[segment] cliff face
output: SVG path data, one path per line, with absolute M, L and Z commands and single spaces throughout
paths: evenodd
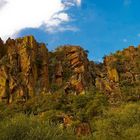
M 13 39 L 8 39 L 5 44 L 1 39 L 0 42 L 0 91 L 1 89 L 0 96 L 1 100 L 5 101 L 9 103 L 16 99 L 19 101 L 25 101 L 29 98 L 37 94 L 43 93 L 50 91 L 51 93 L 62 88 L 65 93 L 84 94 L 87 89 L 94 84 L 94 75 L 91 69 L 89 60 L 87 58 L 87 52 L 82 49 L 81 47 L 77 46 L 64 46 L 57 49 L 53 52 L 49 52 L 44 44 L 37 43 L 33 36 L 28 36 L 23 38 L 19 38 L 15 40 Z
M 21 101 L 25 101 L 26 100 L 30 97 L 34 95 L 44 91 L 48 89 L 48 51 L 44 44 L 40 44 L 36 42 L 33 36 L 27 36 L 29 37 L 20 38 L 15 40 L 11 39 L 8 39 L 5 44 L 0 45 L 0 49 L 3 49 L 0 52 L 1 59 L 0 60 L 0 88 L 1 94 L 0 92 L 1 99 L 10 102 L 16 98 Z
M 81 47 L 77 46 L 64 46 L 59 48 L 57 48 L 54 53 L 53 51 L 50 55 L 50 71 L 53 70 L 55 71 L 50 74 L 51 84 L 55 84 L 60 86 L 61 87 L 62 85 L 66 93 L 72 93 L 70 92 L 77 94 L 84 94 L 86 89 L 91 85 L 93 85 L 93 81 L 92 73 L 90 70 L 90 63 L 88 59 L 87 58 L 87 52 L 82 49 Z
M 122 51 L 118 51 L 115 53 L 105 57 L 103 65 L 104 65 L 105 70 L 104 74 L 107 75 L 103 78 L 96 78 L 98 79 L 96 83 L 97 85 L 97 87 L 108 95 L 110 99 L 110 102 L 115 103 L 117 103 L 122 100 L 139 100 L 140 98 L 140 93 L 139 95 L 140 87 L 140 47 L 135 48 L 134 46 L 130 46 Z
M 5 101 L 9 103 L 16 99 L 19 101 L 25 101 L 29 98 L 37 94 L 50 92 L 51 93 L 55 92 L 61 89 L 67 94 L 71 93 L 76 95 L 81 94 L 85 94 L 91 87 L 99 90 L 107 95 L 109 99 L 110 103 L 115 104 L 122 100 L 136 100 L 140 99 L 140 93 L 139 95 L 140 87 L 140 47 L 136 48 L 132 46 L 128 48 L 105 57 L 104 62 L 99 64 L 89 61 L 87 57 L 87 51 L 78 46 L 72 46 L 68 45 L 59 47 L 55 51 L 49 52 L 44 44 L 36 42 L 33 36 L 26 36 L 28 37 L 20 38 L 15 40 L 9 39 L 4 43 L 0 38 L 0 99 Z

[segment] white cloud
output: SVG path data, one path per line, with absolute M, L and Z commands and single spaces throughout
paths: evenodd
M 0 11 L 2 9 L 7 2 L 4 0 L 0 0 Z
M 124 0 L 124 4 L 125 6 L 129 6 L 132 2 L 131 0 Z
M 61 0 L 0 0 L 0 5 L 4 4 L 3 3 L 7 2 L 0 11 L 0 37 L 5 38 L 6 38 L 13 35 L 17 33 L 21 30 L 25 28 L 38 28 L 43 25 L 45 25 L 46 31 L 50 31 L 47 29 L 51 28 L 53 31 L 53 27 L 54 29 L 57 27 L 59 28 L 62 23 L 69 22 L 70 20 L 70 18 L 66 10 L 68 8 L 73 5 L 67 5 Z M 71 4 L 79 6 L 81 4 L 81 0 L 67 0 L 72 3 Z
M 59 26 L 59 28 L 55 27 L 48 27 L 47 30 L 51 33 L 61 32 L 68 31 L 73 31 L 74 32 L 79 31 L 79 28 L 73 26 L 67 25 L 65 26 Z
M 62 0 L 64 4 L 68 6 L 72 6 L 76 5 L 79 6 L 81 5 L 81 0 Z
M 81 4 L 81 0 L 76 0 L 78 6 L 82 5 Z
M 125 37 L 123 40 L 124 43 L 127 43 L 128 41 Z
M 63 22 L 68 22 L 70 19 L 68 15 L 69 14 L 67 14 L 63 12 L 59 13 L 57 13 L 52 16 L 51 18 L 52 19 L 48 21 L 46 25 L 48 27 L 58 26 Z
M 140 33 L 139 32 L 138 37 L 140 37 Z

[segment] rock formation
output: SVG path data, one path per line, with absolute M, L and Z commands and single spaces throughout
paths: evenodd
M 140 87 L 140 47 L 135 48 L 134 46 L 130 46 L 122 51 L 118 51 L 115 53 L 105 57 L 104 62 L 103 64 L 105 69 L 104 74 L 107 76 L 101 78 L 97 77 L 96 80 L 96 86 L 105 93 L 109 96 L 110 100 L 113 104 L 115 104 L 122 100 L 139 100 L 140 98 L 140 93 L 139 95 Z
M 5 44 L 0 45 L 2 51 L 0 51 L 0 57 L 1 55 L 0 64 L 0 87 L 1 91 L 0 95 L 2 100 L 4 100 L 8 102 L 13 102 L 11 101 L 15 99 L 13 98 L 18 98 L 18 100 L 24 101 L 34 95 L 44 91 L 48 89 L 48 51 L 45 45 L 44 44 L 40 44 L 36 42 L 33 36 L 26 36 L 28 37 L 21 38 L 14 40 L 9 38 L 6 42 Z
M 63 46 L 56 49 L 55 52 L 52 52 L 50 58 L 50 64 L 51 68 L 49 69 L 55 69 L 50 78 L 52 82 L 52 84 L 56 83 L 56 85 L 63 86 L 66 93 L 70 93 L 71 92 L 77 94 L 84 94 L 86 89 L 91 85 L 93 80 L 92 77 L 92 73 L 90 70 L 90 63 L 87 57 L 87 53 L 81 47 L 77 46 Z M 51 64 L 54 63 L 53 65 Z
M 85 94 L 91 87 L 97 89 L 107 95 L 107 96 L 112 104 L 116 104 L 122 100 L 135 100 L 140 99 L 140 93 L 139 95 L 140 87 L 140 46 L 136 48 L 132 46 L 128 48 L 105 57 L 103 63 L 97 64 L 94 62 L 88 60 L 87 51 L 79 46 L 70 46 L 72 45 L 62 46 L 58 47 L 55 51 L 49 52 L 45 45 L 42 43 L 37 43 L 33 36 L 22 37 L 24 38 L 12 39 L 8 39 L 5 44 L 0 38 L 0 99 L 9 103 L 16 99 L 19 101 L 25 101 L 29 98 L 35 95 L 42 93 L 52 93 L 57 91 L 61 89 L 67 94 L 71 93 L 76 95 L 81 94 Z M 126 93 L 130 95 L 125 96 Z

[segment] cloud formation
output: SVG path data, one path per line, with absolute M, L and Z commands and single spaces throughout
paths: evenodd
M 79 31 L 79 28 L 73 26 L 67 25 L 65 26 L 59 26 L 59 28 L 55 27 L 51 27 L 46 29 L 51 33 L 61 32 L 68 31 L 76 32 Z
M 132 2 L 131 0 L 124 0 L 124 4 L 125 6 L 129 6 Z
M 74 6 L 75 5 L 80 6 L 81 4 L 81 0 L 62 0 L 63 3 L 68 6 Z
M 139 32 L 137 36 L 140 37 L 140 33 Z
M 7 2 L 4 0 L 0 0 L 0 10 L 1 10 L 3 6 L 4 8 L 4 6 Z
M 76 0 L 78 6 L 79 5 L 80 7 L 81 4 L 81 0 Z
M 127 43 L 128 41 L 125 37 L 123 40 L 124 43 Z
M 66 10 L 72 6 L 80 6 L 81 2 L 81 0 L 35 0 L 0 0 L 0 37 L 4 38 L 3 39 L 16 34 L 21 30 L 25 28 L 38 28 L 42 26 L 46 28 L 44 29 L 49 32 L 50 31 L 51 32 L 57 28 L 60 28 L 62 23 L 66 23 L 70 21 L 71 19 L 68 14 Z M 69 28 L 66 29 L 70 29 L 70 26 Z M 62 27 L 61 30 L 62 32 Z

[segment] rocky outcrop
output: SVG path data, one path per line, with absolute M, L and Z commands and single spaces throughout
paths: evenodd
M 4 43 L 0 37 L 0 59 L 4 56 L 6 52 L 6 48 L 4 44 Z
M 51 76 L 52 82 L 53 83 L 55 83 L 60 86 L 61 85 L 62 85 L 66 93 L 72 93 L 70 92 L 77 94 L 84 94 L 86 89 L 91 85 L 93 80 L 92 77 L 92 71 L 90 71 L 90 63 L 87 57 L 87 53 L 81 47 L 77 46 L 64 46 L 57 48 L 55 52 L 54 51 L 50 58 L 50 64 L 52 67 L 51 69 L 55 69 Z M 52 66 L 52 64 L 54 61 L 54 65 Z
M 44 44 L 36 42 L 33 36 L 26 36 L 28 37 L 19 38 L 14 40 L 9 38 L 4 44 L 2 40 L 0 40 L 0 87 L 1 91 L 0 96 L 1 100 L 3 100 L 9 103 L 16 99 L 19 101 L 25 101 L 29 98 L 37 94 L 49 91 L 54 92 L 54 90 L 63 89 L 66 93 L 81 94 L 85 94 L 86 89 L 91 85 L 93 85 L 95 80 L 95 76 L 92 71 L 92 67 L 90 66 L 91 62 L 90 63 L 87 57 L 87 52 L 79 46 L 64 46 L 60 47 L 53 52 L 49 52 Z
M 140 77 L 140 49 L 139 47 L 135 48 L 134 46 L 130 46 L 122 51 L 118 51 L 115 53 L 105 57 L 104 62 L 103 64 L 105 69 L 106 69 L 104 73 L 106 76 L 101 78 L 99 77 L 96 78 L 96 87 L 97 87 L 101 90 L 108 95 L 109 98 L 111 103 L 115 104 L 122 100 L 138 100 L 140 96 L 139 91 L 140 83 L 140 79 L 137 77 Z
M 112 104 L 118 104 L 119 101 L 124 100 L 132 100 L 132 96 L 134 101 L 140 98 L 140 93 L 139 95 L 140 87 L 140 45 L 136 48 L 132 46 L 123 50 L 124 51 L 118 51 L 110 56 L 106 56 L 103 63 L 96 64 L 96 63 L 88 60 L 87 51 L 79 46 L 70 46 L 72 45 L 62 46 L 58 47 L 55 51 L 49 52 L 44 44 L 36 42 L 33 36 L 28 36 L 23 38 L 13 39 L 8 39 L 5 44 L 0 38 L 0 99 L 5 101 L 9 103 L 16 99 L 19 101 L 25 101 L 29 98 L 37 94 L 50 92 L 49 93 L 59 92 L 57 90 L 63 90 L 67 94 L 71 93 L 76 95 L 81 94 L 85 94 L 90 88 L 97 89 L 102 92 L 108 96 L 109 100 Z
M 6 48 L 5 54 L 2 53 L 4 52 L 0 52 L 0 55 L 3 56 L 0 60 L 0 85 L 1 91 L 0 95 L 2 100 L 4 100 L 8 102 L 12 102 L 15 98 L 21 101 L 24 101 L 38 93 L 45 91 L 48 89 L 48 83 L 49 85 L 48 78 L 48 51 L 45 45 L 36 42 L 33 36 L 26 36 L 28 37 L 20 38 L 15 40 L 11 39 L 8 39 L 5 44 L 1 45 Z

